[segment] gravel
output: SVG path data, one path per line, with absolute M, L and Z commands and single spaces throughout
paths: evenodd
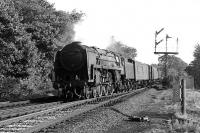
M 170 129 L 170 125 L 168 121 L 172 115 L 169 111 L 169 109 L 165 109 L 166 105 L 171 103 L 171 97 L 172 93 L 167 90 L 158 91 L 154 89 L 151 89 L 147 91 L 130 98 L 125 101 L 112 106 L 107 107 L 103 107 L 86 113 L 69 120 L 68 120 L 63 123 L 56 126 L 56 132 L 61 133 L 101 133 L 105 132 L 106 133 L 137 132 L 141 132 L 148 133 L 153 132 L 157 133 L 157 132 L 161 133 L 166 131 Z M 134 122 L 129 119 L 132 116 L 146 116 L 150 118 L 150 122 Z

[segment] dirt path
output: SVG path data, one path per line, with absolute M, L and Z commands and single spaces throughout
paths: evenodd
M 116 125 L 110 128 L 105 132 L 110 133 L 136 133 L 140 132 L 144 133 L 161 132 L 170 132 L 172 129 L 170 121 L 173 115 L 173 109 L 170 110 L 170 108 L 166 108 L 169 104 L 170 106 L 172 102 L 171 98 L 172 94 L 170 90 L 163 91 L 159 91 L 151 90 L 146 95 L 142 95 L 137 97 L 134 97 L 128 100 L 123 103 L 121 103 L 112 107 L 115 111 L 123 115 L 124 116 L 122 120 Z M 130 118 L 125 115 L 126 114 L 129 116 L 146 116 L 148 117 L 150 121 L 148 122 L 135 122 L 129 119 Z M 126 108 L 130 108 L 127 111 Z

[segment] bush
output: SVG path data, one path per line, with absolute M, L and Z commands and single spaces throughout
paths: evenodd
M 1 101 L 12 100 L 18 98 L 20 96 L 22 92 L 19 90 L 21 90 L 19 82 L 19 80 L 15 78 L 7 77 L 9 78 L 1 78 L 0 85 L 1 83 L 0 90 L 0 99 Z
M 63 46 L 55 44 L 55 39 L 57 42 L 62 41 L 63 45 L 67 42 L 72 41 L 74 34 L 74 24 L 80 21 L 83 14 L 75 11 L 69 12 L 56 11 L 52 4 L 49 3 L 45 0 L 1 0 L 0 5 L 0 72 L 0 98 L 6 100 L 20 99 L 34 94 L 43 94 L 50 88 L 52 88 L 49 77 L 48 76 L 52 66 L 53 62 L 54 52 L 60 48 Z

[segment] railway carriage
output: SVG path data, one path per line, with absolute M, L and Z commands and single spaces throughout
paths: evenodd
M 67 99 L 72 99 L 76 98 L 80 99 L 94 97 L 100 97 L 103 95 L 111 95 L 111 94 L 129 90 L 130 89 L 136 89 L 138 85 L 143 86 L 149 84 L 151 79 L 158 77 L 158 75 L 154 69 L 150 69 L 150 66 L 146 64 L 130 59 L 124 57 L 119 54 L 106 50 L 93 47 L 89 47 L 81 44 L 81 42 L 74 42 L 67 45 L 61 50 L 56 53 L 54 63 L 53 76 L 52 80 L 55 90 L 56 88 L 61 96 Z
M 159 78 L 158 69 L 154 67 L 152 67 L 152 79 L 155 80 Z
M 130 90 L 132 88 L 136 88 L 136 81 L 135 77 L 136 79 L 135 70 L 135 61 L 131 59 L 124 58 L 125 67 L 124 65 L 125 72 L 124 85 L 126 90 Z
M 149 65 L 136 61 L 135 62 L 135 76 L 136 74 L 135 80 L 136 80 L 138 85 L 143 86 L 147 85 L 150 79 Z

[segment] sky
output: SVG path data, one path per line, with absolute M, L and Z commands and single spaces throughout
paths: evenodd
M 166 34 L 172 38 L 167 39 L 168 51 L 173 52 L 180 52 L 177 56 L 189 64 L 193 59 L 193 54 L 195 46 L 200 40 L 200 0 L 46 0 L 53 4 L 54 2 L 56 10 L 62 10 L 68 12 L 72 11 L 74 9 L 81 12 L 86 13 L 82 21 L 78 23 L 75 27 L 75 32 L 76 32 L 74 40 L 83 42 L 83 44 L 90 46 L 95 46 L 104 49 L 111 43 L 111 37 L 114 36 L 115 40 L 119 41 L 128 46 L 133 47 L 137 49 L 137 55 L 136 60 L 146 63 L 150 64 L 154 63 L 158 63 L 158 57 L 162 55 L 154 55 L 155 47 L 155 32 L 163 28 L 165 29 L 157 35 L 157 42 L 163 39 L 161 43 L 157 45 L 157 51 L 159 52 L 165 51 L 166 39 Z M 178 39 L 178 47 L 177 44 L 177 37 Z

